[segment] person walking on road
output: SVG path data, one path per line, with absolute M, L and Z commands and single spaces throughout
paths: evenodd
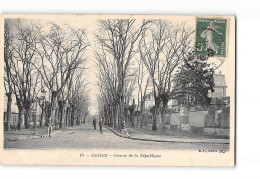
M 100 118 L 99 121 L 100 133 L 101 134 L 103 134 L 102 125 L 102 118 Z
M 47 124 L 48 130 L 48 136 L 51 137 L 52 129 L 52 123 L 51 116 Z
M 94 130 L 96 130 L 96 120 L 94 116 L 93 118 L 93 122 Z

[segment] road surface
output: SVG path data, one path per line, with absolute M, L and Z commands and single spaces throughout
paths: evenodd
M 51 137 L 34 139 L 28 139 L 9 141 L 4 141 L 4 147 L 10 149 L 72 149 L 138 149 L 145 150 L 143 149 L 168 150 L 197 150 L 201 149 L 210 150 L 212 149 L 217 150 L 228 150 L 229 146 L 228 144 L 212 144 L 190 143 L 183 143 L 161 142 L 141 141 L 124 138 L 120 137 L 116 135 L 112 132 L 105 128 L 103 128 L 103 134 L 100 134 L 99 130 L 94 130 L 91 124 L 87 124 L 79 126 L 62 131 Z

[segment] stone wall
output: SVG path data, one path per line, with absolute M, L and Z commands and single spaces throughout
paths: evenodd
M 229 131 L 229 129 L 217 128 L 204 128 L 204 135 L 210 135 L 214 136 L 225 137 L 229 138 L 230 129 Z
M 191 126 L 198 127 L 204 127 L 205 123 L 204 125 L 205 121 L 204 123 L 205 119 L 205 117 L 208 113 L 208 111 L 197 111 L 195 112 L 190 112 L 189 115 L 189 122 Z
M 230 113 L 220 113 L 218 117 L 219 123 L 219 127 L 222 128 L 229 128 L 230 126 Z
M 217 111 L 198 111 L 186 113 L 174 113 L 166 114 L 166 125 L 168 129 L 175 130 L 190 131 L 188 132 L 199 133 L 205 135 L 211 135 L 216 136 L 229 137 L 230 116 L 229 113 L 223 113 L 220 111 L 215 110 Z M 157 117 L 157 124 L 160 129 L 161 126 L 161 117 L 159 114 Z M 148 118 L 149 124 L 152 124 L 152 116 L 147 114 L 146 118 Z

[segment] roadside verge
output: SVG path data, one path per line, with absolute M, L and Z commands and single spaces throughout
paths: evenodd
M 200 143 L 217 144 L 230 144 L 229 139 L 205 139 L 187 138 L 183 138 L 167 137 L 155 136 L 151 135 L 137 136 L 131 136 L 131 133 L 130 134 L 129 133 L 130 137 L 125 136 L 123 135 L 118 131 L 110 127 L 104 126 L 104 127 L 112 132 L 116 135 L 120 137 L 132 140 L 146 141 L 157 142 L 163 142 L 180 143 Z

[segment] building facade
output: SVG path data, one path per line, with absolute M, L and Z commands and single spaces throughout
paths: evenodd
M 221 73 L 221 70 L 218 74 L 214 73 L 213 75 L 214 83 L 215 84 L 214 87 L 214 92 L 209 91 L 209 96 L 214 99 L 215 98 L 221 99 L 226 97 L 226 88 L 227 88 L 225 80 L 225 75 Z

